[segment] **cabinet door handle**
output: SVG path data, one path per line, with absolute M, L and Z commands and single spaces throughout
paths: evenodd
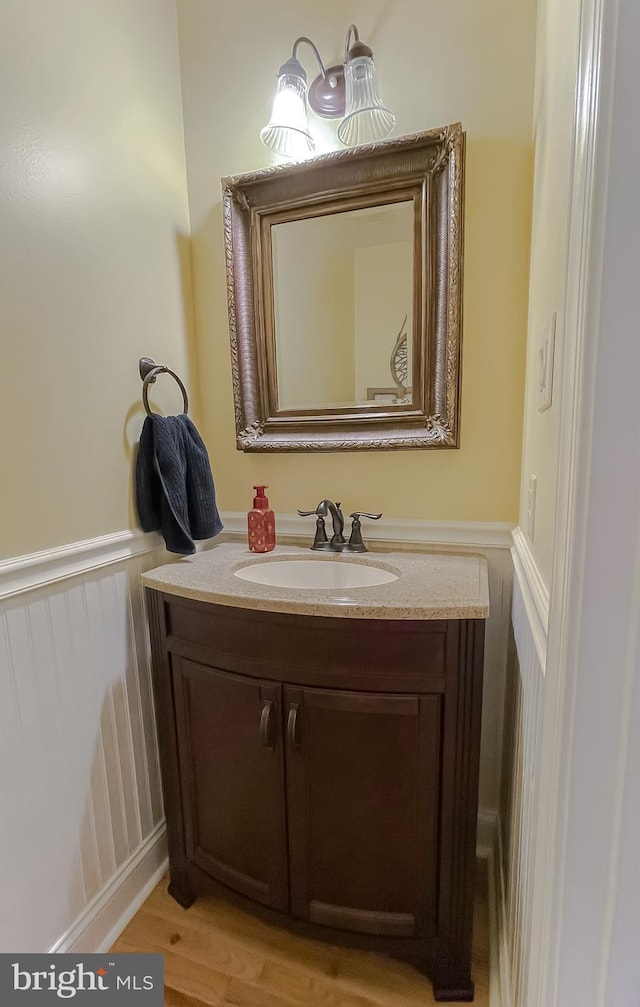
M 273 701 L 265 701 L 262 710 L 260 720 L 260 735 L 263 746 L 271 751 L 274 747 L 273 724 L 272 715 L 273 705 Z
M 287 727 L 287 732 L 289 744 L 292 750 L 297 750 L 300 748 L 300 744 L 297 731 L 298 704 L 291 704 L 289 708 Z

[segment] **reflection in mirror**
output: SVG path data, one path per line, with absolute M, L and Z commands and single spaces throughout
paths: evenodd
M 278 410 L 298 410 L 410 402 L 414 282 L 414 205 L 412 199 L 359 209 L 354 209 L 274 224 L 271 229 Z

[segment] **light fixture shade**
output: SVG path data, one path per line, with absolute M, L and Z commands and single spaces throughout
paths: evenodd
M 365 54 L 349 57 L 345 65 L 346 99 L 345 116 L 338 129 L 338 137 L 343 144 L 350 146 L 377 141 L 387 137 L 395 125 L 395 115 L 384 105 L 379 92 L 375 65 L 372 57 Z
M 278 75 L 278 83 L 270 121 L 261 131 L 260 138 L 267 147 L 283 157 L 296 160 L 304 159 L 314 152 L 315 146 L 307 126 L 306 80 L 298 74 L 285 72 Z

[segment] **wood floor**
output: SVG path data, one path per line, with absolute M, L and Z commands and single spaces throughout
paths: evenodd
M 167 879 L 162 880 L 111 949 L 115 952 L 163 952 L 165 965 L 165 1007 L 355 1007 L 430 1007 L 433 1003 L 430 981 L 407 965 L 377 955 L 338 948 L 298 937 L 266 924 L 216 898 L 201 898 L 186 912 L 166 893 Z M 474 974 L 476 1007 L 489 1007 L 489 940 L 486 869 L 479 861 L 474 926 Z

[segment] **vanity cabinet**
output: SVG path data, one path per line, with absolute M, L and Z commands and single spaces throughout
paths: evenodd
M 470 965 L 484 623 L 482 619 L 437 621 L 331 618 L 258 611 L 197 601 L 147 589 L 152 641 L 154 689 L 168 830 L 172 895 L 186 908 L 200 892 L 215 891 L 264 916 L 312 936 L 391 954 L 415 964 L 432 977 L 436 999 L 473 999 Z

